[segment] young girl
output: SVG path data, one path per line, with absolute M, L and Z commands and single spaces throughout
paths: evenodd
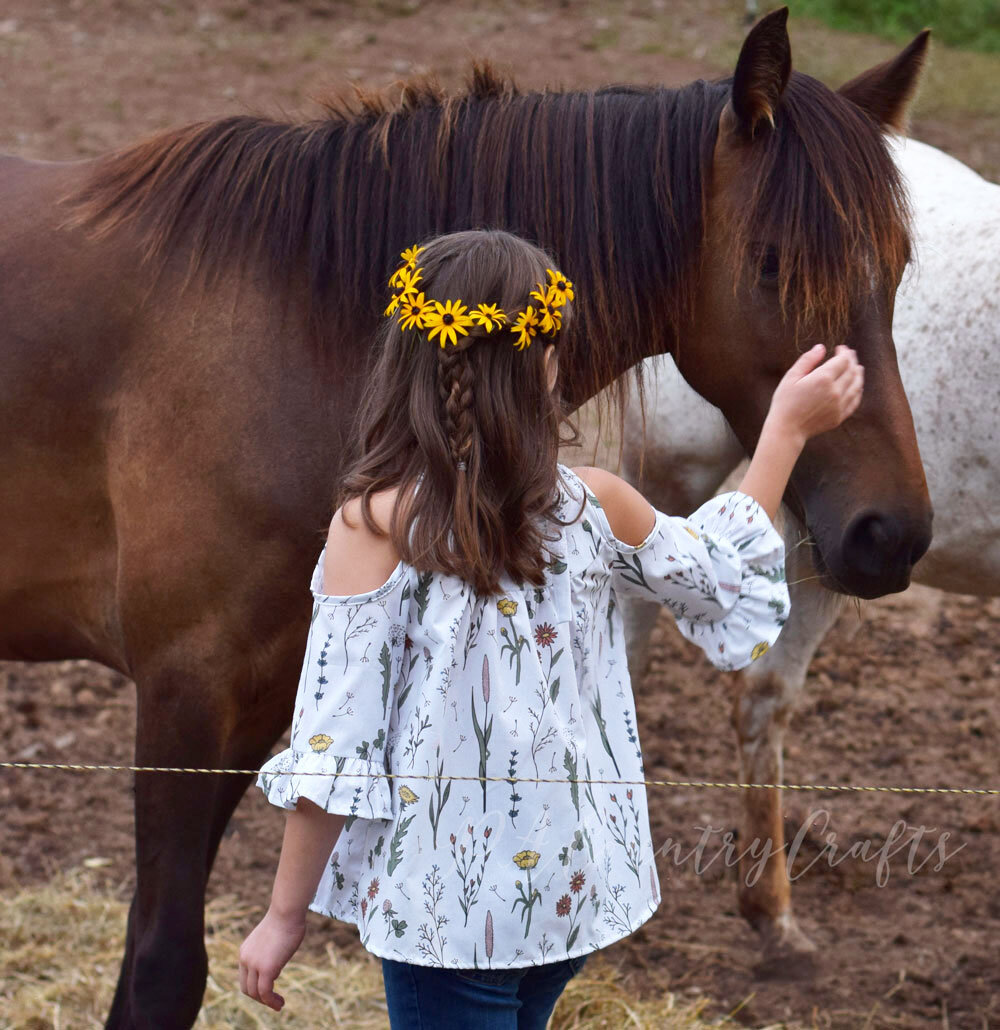
M 626 482 L 598 468 L 569 469 L 557 462 L 563 412 L 557 388 L 557 351 L 571 315 L 574 287 L 540 250 L 505 232 L 454 233 L 404 253 L 361 411 L 354 454 L 312 579 L 313 613 L 294 711 L 290 748 L 269 759 L 257 782 L 271 803 L 289 810 L 269 911 L 240 948 L 240 989 L 277 1011 L 284 1003 L 273 982 L 304 937 L 306 908 L 357 924 L 363 945 L 381 958 L 392 1030 L 488 1027 L 543 1030 L 561 992 L 589 954 L 631 933 L 655 912 L 660 897 L 643 784 L 643 771 L 619 605 L 625 594 L 657 599 L 674 614 L 681 632 L 723 669 L 740 668 L 767 651 L 788 613 L 783 542 L 770 523 L 806 439 L 840 424 L 860 403 L 863 371 L 847 347 L 825 362 L 822 345 L 800 357 L 777 387 L 753 460 L 738 490 L 713 499 L 687 519 L 660 513 Z

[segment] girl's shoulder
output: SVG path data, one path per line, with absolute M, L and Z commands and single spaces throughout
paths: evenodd
M 586 496 L 586 504 L 607 542 L 617 548 L 622 547 L 633 548 L 641 546 L 648 538 L 656 518 L 655 510 L 637 489 L 622 478 L 602 468 L 586 466 L 573 468 L 559 467 L 577 485 L 576 494 Z

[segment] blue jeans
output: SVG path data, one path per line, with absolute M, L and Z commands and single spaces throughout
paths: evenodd
M 419 965 L 382 958 L 382 968 L 391 1030 L 504 1030 L 544 1030 L 558 999 L 568 982 L 582 967 L 587 955 L 541 965 L 509 969 L 450 969 Z

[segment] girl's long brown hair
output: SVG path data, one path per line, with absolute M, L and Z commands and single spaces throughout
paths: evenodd
M 557 388 L 549 391 L 543 357 L 547 343 L 558 345 L 572 316 L 571 303 L 563 307 L 563 329 L 552 336 L 537 336 L 524 350 L 517 350 L 509 325 L 490 334 L 477 325 L 455 345 L 428 340 L 426 330 L 402 330 L 394 317 L 385 320 L 379 335 L 379 348 L 365 388 L 336 503 L 338 507 L 360 496 L 362 518 L 371 531 L 383 535 L 370 510 L 373 493 L 399 487 L 388 533 L 399 556 L 418 570 L 457 575 L 483 594 L 498 593 L 504 572 L 517 582 L 541 585 L 550 556 L 544 544 L 558 537 L 546 530 L 565 523 L 556 515 L 559 444 L 579 442 L 579 431 L 569 419 Z M 547 282 L 546 270 L 557 266 L 542 250 L 509 232 L 484 230 L 452 233 L 429 241 L 418 256 L 426 298 L 441 301 L 460 299 L 467 305 L 496 304 L 513 317 L 531 303 L 530 293 Z

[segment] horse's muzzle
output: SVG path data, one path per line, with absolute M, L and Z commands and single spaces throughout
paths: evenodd
M 860 512 L 848 522 L 839 545 L 829 550 L 820 546 L 817 567 L 825 585 L 834 590 L 866 599 L 870 599 L 905 590 L 909 585 L 913 567 L 929 548 L 932 539 L 930 510 L 925 517 L 901 516 L 875 510 Z

